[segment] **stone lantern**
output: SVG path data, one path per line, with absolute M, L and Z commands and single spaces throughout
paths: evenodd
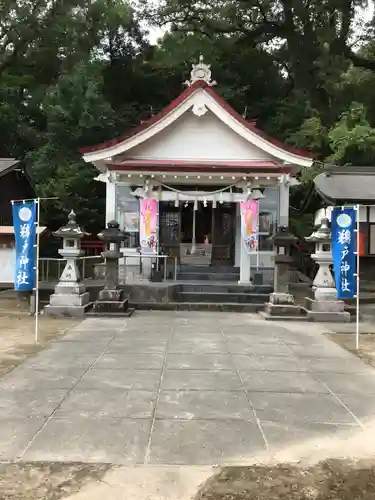
M 119 229 L 119 223 L 114 220 L 107 223 L 107 228 L 98 234 L 99 239 L 103 241 L 105 245 L 105 250 L 101 253 L 105 260 L 105 290 L 117 290 L 119 282 L 119 260 L 122 255 L 120 251 L 121 243 L 125 240 L 126 236 L 124 232 Z
M 294 260 L 291 254 L 292 246 L 297 243 L 298 239 L 290 232 L 286 226 L 281 226 L 272 238 L 275 248 L 275 260 L 274 283 L 274 291 L 278 294 L 290 294 L 290 285 L 292 281 L 292 275 Z
M 335 300 L 337 296 L 337 292 L 332 274 L 330 270 L 330 267 L 333 263 L 331 243 L 331 232 L 329 226 L 329 222 L 327 218 L 323 218 L 321 221 L 321 226 L 305 240 L 309 242 L 315 243 L 315 252 L 310 256 L 318 266 L 318 270 L 313 283 L 314 298 L 317 300 Z
M 107 227 L 98 235 L 99 239 L 103 241 L 105 245 L 105 250 L 101 253 L 105 261 L 105 269 L 104 278 L 105 282 L 104 289 L 100 291 L 98 300 L 94 303 L 93 310 L 93 314 L 98 315 L 105 315 L 122 314 L 128 316 L 134 311 L 128 308 L 128 299 L 124 300 L 124 290 L 119 288 L 119 260 L 122 256 L 120 250 L 121 244 L 126 238 L 125 233 L 119 229 L 119 223 L 115 220 L 108 222 Z
M 345 304 L 342 300 L 337 300 L 337 291 L 330 267 L 333 263 L 331 241 L 331 232 L 329 226 L 329 220 L 326 218 L 322 218 L 320 227 L 307 238 L 306 241 L 315 243 L 315 252 L 311 256 L 318 266 L 318 270 L 313 282 L 312 292 L 314 296 L 306 298 L 306 308 L 308 319 L 315 321 L 331 321 L 346 322 L 350 321 L 350 313 L 345 311 Z
M 302 314 L 301 307 L 294 304 L 294 298 L 290 291 L 290 287 L 292 280 L 294 259 L 291 254 L 292 246 L 299 240 L 292 234 L 291 234 L 286 226 L 281 226 L 272 238 L 275 248 L 275 258 L 274 281 L 274 293 L 270 294 L 269 302 L 265 305 L 265 312 L 263 315 L 265 319 L 277 319 L 284 320 L 289 318 L 294 319 Z
M 54 316 L 61 316 L 82 317 L 87 310 L 92 306 L 89 303 L 89 294 L 85 291 L 85 287 L 81 280 L 79 271 L 77 265 L 77 258 L 85 253 L 81 250 L 81 241 L 84 236 L 89 234 L 84 231 L 84 229 L 77 224 L 75 214 L 72 210 L 68 217 L 68 223 L 52 234 L 62 240 L 63 247 L 59 250 L 59 254 L 67 261 L 58 283 L 55 288 L 55 292 L 50 298 L 50 304 L 46 306 L 45 311 L 47 315 Z

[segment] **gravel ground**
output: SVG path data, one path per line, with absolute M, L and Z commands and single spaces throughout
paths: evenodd
M 306 468 L 286 464 L 268 467 L 262 466 L 226 468 L 208 480 L 206 484 L 199 491 L 194 500 L 373 500 L 375 496 L 375 462 L 353 462 L 334 460 L 321 462 L 314 466 Z
M 0 377 L 24 361 L 28 356 L 37 352 L 43 348 L 48 342 L 59 337 L 69 328 L 78 323 L 76 319 L 55 318 L 40 316 L 39 321 L 39 342 L 35 343 L 35 317 L 28 315 L 28 313 L 9 306 L 5 309 L 0 302 Z
M 336 343 L 349 351 L 354 353 L 366 363 L 375 368 L 375 326 L 374 328 L 374 334 L 368 333 L 360 335 L 359 349 L 357 352 L 355 349 L 355 338 L 354 334 L 339 333 L 335 334 L 329 334 L 327 335 L 330 339 Z
M 23 463 L 19 464 L 0 464 L 0 500 L 57 500 L 65 498 L 77 492 L 89 482 L 98 481 L 110 467 L 109 465 L 97 464 L 71 464 L 49 463 Z

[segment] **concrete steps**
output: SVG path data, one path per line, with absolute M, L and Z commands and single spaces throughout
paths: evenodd
M 147 310 L 192 311 L 205 311 L 230 312 L 257 313 L 263 306 L 263 304 L 244 303 L 230 303 L 228 302 L 224 303 L 202 302 L 166 302 L 164 303 L 160 302 L 156 303 L 146 302 L 138 302 L 135 304 L 131 304 L 138 310 Z
M 182 265 L 177 274 L 177 280 L 182 281 L 221 281 L 238 282 L 240 277 L 240 273 L 239 269 L 231 266 L 215 266 L 211 267 L 207 266 L 192 266 Z
M 203 283 L 197 282 L 195 283 L 184 283 L 179 285 L 181 293 L 192 292 L 212 292 L 221 293 L 254 294 L 252 293 L 267 295 L 267 299 L 270 293 L 272 293 L 273 289 L 270 285 L 241 285 L 237 284 L 217 283 Z
M 180 292 L 180 298 L 181 302 L 202 303 L 216 303 L 259 304 L 259 307 L 264 307 L 264 304 L 267 300 L 268 296 L 264 294 L 231 292 L 210 292 L 206 291 L 202 292 L 198 292 Z
M 220 273 L 214 274 L 210 273 L 180 272 L 177 275 L 177 280 L 180 281 L 219 281 L 238 282 L 240 277 L 239 273 Z

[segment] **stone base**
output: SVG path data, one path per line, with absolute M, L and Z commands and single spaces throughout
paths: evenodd
M 83 318 L 86 314 L 93 306 L 92 302 L 81 306 L 64 305 L 66 306 L 47 305 L 44 309 L 44 312 L 46 316 L 62 317 Z
M 350 313 L 345 311 L 341 312 L 330 312 L 308 311 L 306 308 L 307 319 L 308 321 L 334 323 L 347 323 L 351 321 L 351 317 Z
M 56 285 L 55 290 L 55 294 L 58 295 L 79 295 L 84 294 L 85 290 L 85 286 L 83 283 L 65 282 L 60 282 Z
M 84 293 L 79 295 L 75 294 L 54 294 L 50 296 L 50 306 L 65 306 L 84 306 L 89 303 L 89 292 Z
M 99 292 L 98 301 L 118 302 L 122 301 L 124 291 L 120 289 L 109 290 L 105 289 Z
M 90 317 L 111 318 L 125 318 L 129 317 L 135 312 L 135 308 L 128 308 L 126 311 L 121 313 L 117 312 L 98 312 L 93 310 L 89 312 L 88 312 L 86 316 Z
M 130 316 L 134 311 L 134 309 L 129 309 L 128 303 L 128 299 L 123 300 L 124 291 L 117 289 L 112 290 L 104 289 L 99 292 L 99 299 L 94 303 L 93 308 L 89 315 L 92 316 L 111 317 L 115 316 L 126 317 Z
M 94 303 L 93 310 L 93 312 L 104 313 L 125 313 L 128 308 L 128 300 L 118 301 L 109 301 L 99 300 Z
M 294 296 L 288 293 L 274 292 L 270 294 L 269 299 L 269 303 L 275 305 L 284 305 L 288 306 L 289 305 L 294 305 Z
M 306 298 L 305 300 L 306 308 L 305 308 L 308 320 L 318 322 L 350 322 L 351 317 L 349 312 L 345 312 L 345 303 L 340 300 L 327 300 L 323 301 Z
M 329 288 L 313 287 L 313 298 L 318 301 L 337 301 L 337 292 L 336 288 Z
M 345 312 L 345 303 L 340 300 L 323 300 L 325 301 L 311 299 L 313 298 L 305 297 L 305 306 L 307 310 L 317 312 Z
M 265 305 L 265 313 L 271 316 L 287 317 L 294 316 L 298 316 L 301 314 L 301 310 L 300 306 L 292 305 L 284 305 L 286 304 L 279 305 L 275 305 L 270 302 Z
M 305 313 L 300 306 L 294 305 L 294 299 L 293 295 L 286 293 L 275 292 L 270 294 L 269 298 L 269 302 L 265 306 L 265 308 L 261 315 L 264 319 L 269 320 L 281 320 L 285 321 L 290 320 L 298 320 L 305 319 Z

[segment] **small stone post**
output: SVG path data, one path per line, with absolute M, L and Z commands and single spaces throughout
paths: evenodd
M 99 298 L 94 304 L 92 314 L 109 316 L 121 314 L 128 316 L 134 311 L 128 308 L 128 300 L 123 300 L 124 291 L 119 288 L 119 260 L 122 255 L 120 251 L 121 242 L 126 239 L 125 233 L 119 229 L 119 223 L 114 220 L 107 223 L 107 228 L 97 235 L 105 243 L 106 248 L 102 254 L 105 260 L 105 273 L 104 278 L 105 284 L 104 289 L 99 292 Z
M 294 305 L 294 298 L 290 291 L 290 286 L 292 282 L 293 266 L 294 260 L 291 254 L 292 245 L 297 242 L 297 238 L 291 234 L 286 226 L 281 226 L 272 238 L 275 245 L 275 258 L 274 281 L 274 292 L 270 294 L 269 301 L 266 305 L 264 315 L 265 319 L 281 319 L 285 320 L 289 318 L 295 319 L 296 317 L 301 315 L 301 307 Z
M 50 316 L 59 316 L 82 317 L 91 306 L 89 303 L 89 293 L 85 291 L 85 286 L 81 281 L 79 271 L 77 265 L 77 258 L 83 254 L 81 247 L 81 241 L 84 236 L 89 234 L 76 223 L 75 214 L 72 210 L 68 217 L 68 223 L 52 234 L 63 240 L 63 248 L 59 250 L 59 254 L 67 261 L 64 269 L 61 275 L 59 282 L 55 288 L 55 292 L 50 298 L 50 304 L 45 307 L 45 313 Z
M 306 298 L 306 309 L 308 319 L 312 321 L 341 322 L 350 322 L 350 313 L 345 311 L 345 304 L 342 300 L 337 300 L 337 292 L 334 279 L 331 272 L 330 267 L 333 263 L 331 241 L 331 232 L 329 226 L 329 222 L 327 218 L 322 218 L 320 226 L 317 231 L 312 233 L 310 237 L 306 238 L 307 241 L 315 243 L 315 252 L 311 256 L 319 267 L 313 283 L 312 292 L 313 290 L 313 298 Z

